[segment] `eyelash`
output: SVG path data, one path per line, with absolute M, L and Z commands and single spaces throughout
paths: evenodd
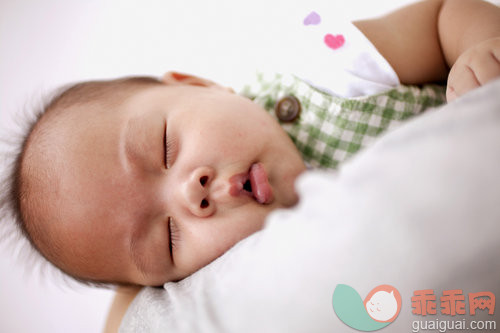
M 164 159 L 163 157 L 165 167 L 168 169 L 171 167 L 172 162 L 172 158 L 175 154 L 175 140 L 171 139 L 168 139 L 167 136 L 166 126 L 165 125 L 164 138 Z
M 173 250 L 176 246 L 177 242 L 179 239 L 178 235 L 178 231 L 175 225 L 175 223 L 173 223 L 173 219 L 170 217 L 169 216 L 168 220 L 169 238 L 170 236 L 169 248 L 171 255 L 173 251 Z
M 171 160 L 170 155 L 171 157 L 173 145 L 171 141 L 167 141 L 166 137 L 165 140 L 165 155 L 164 160 L 166 169 L 170 168 Z

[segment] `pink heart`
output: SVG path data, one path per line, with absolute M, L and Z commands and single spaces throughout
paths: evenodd
M 311 13 L 306 16 L 303 22 L 304 25 L 317 25 L 321 22 L 321 18 L 320 15 L 313 11 Z
M 325 34 L 324 40 L 325 44 L 330 48 L 335 50 L 343 46 L 345 42 L 345 40 L 344 36 L 340 34 L 338 35 L 327 34 L 326 36 Z

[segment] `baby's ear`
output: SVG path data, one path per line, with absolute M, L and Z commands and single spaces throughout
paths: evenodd
M 162 79 L 163 82 L 168 85 L 189 85 L 205 87 L 214 89 L 227 91 L 234 92 L 231 88 L 224 87 L 212 81 L 206 79 L 191 75 L 177 72 L 170 71 L 165 74 Z

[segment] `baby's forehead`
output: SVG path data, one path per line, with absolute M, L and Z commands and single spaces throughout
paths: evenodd
M 112 164 L 107 160 L 112 158 L 119 138 L 117 128 L 121 113 L 118 109 L 112 111 L 96 103 L 71 107 L 59 113 L 47 114 L 47 118 L 42 118 L 33 131 L 26 147 L 21 176 L 28 189 L 33 216 L 44 215 L 50 220 L 60 220 L 59 214 L 64 214 L 70 211 L 74 211 L 74 203 L 83 198 L 93 189 L 85 179 L 92 179 L 92 173 L 106 169 L 111 169 Z M 101 206 L 104 202 L 96 201 L 92 205 Z
M 84 162 L 93 156 L 93 152 L 98 148 L 100 144 L 108 142 L 117 135 L 114 125 L 118 123 L 122 113 L 118 107 L 112 109 L 101 103 L 81 103 L 64 109 L 46 113 L 35 126 L 26 144 L 21 171 L 21 175 L 24 182 L 32 187 L 36 185 L 38 195 L 34 195 L 33 198 L 42 197 L 50 198 L 49 192 L 55 193 L 54 182 L 58 179 L 57 184 L 62 180 L 70 182 L 77 178 Z
M 124 94 L 123 84 L 106 86 L 103 92 L 93 89 L 89 91 L 73 91 L 70 96 L 64 95 L 50 105 L 45 114 L 41 117 L 31 133 L 25 149 L 24 168 L 24 178 L 33 183 L 36 178 L 59 179 L 61 183 L 72 185 L 80 178 L 88 177 L 92 170 L 100 171 L 109 169 L 120 160 L 119 156 L 124 139 L 123 133 L 129 120 L 138 114 L 142 117 L 152 117 L 149 113 L 138 110 L 136 104 L 131 107 L 130 100 L 145 89 L 127 88 Z M 40 182 L 39 190 L 46 193 L 50 189 L 45 182 Z M 152 87 L 152 85 L 145 85 L 140 88 Z M 146 125 L 151 122 L 141 122 Z
M 112 140 L 116 140 L 124 123 L 135 114 L 139 113 L 143 117 L 149 117 L 148 113 L 137 110 L 137 105 L 131 105 L 130 101 L 147 89 L 164 86 L 154 79 L 144 78 L 132 78 L 123 80 L 85 83 L 71 87 L 62 93 L 49 104 L 33 131 L 27 148 L 37 151 L 41 154 L 57 152 L 59 157 L 69 158 L 72 149 L 80 148 L 87 143 L 91 146 L 97 146 L 101 143 L 105 144 Z
M 130 115 L 131 110 L 127 104 L 128 99 L 139 92 L 133 92 L 124 99 L 117 100 L 117 98 L 112 96 L 102 96 L 98 99 L 89 101 L 84 103 L 78 103 L 60 110 L 54 110 L 54 112 L 47 113 L 46 119 L 41 118 L 40 128 L 42 133 L 54 139 L 64 136 L 71 138 L 77 135 L 83 136 L 90 135 L 101 135 L 108 136 L 113 134 L 109 131 L 103 131 L 102 129 L 109 127 L 110 129 Z M 61 142 L 61 144 L 68 143 L 65 141 Z

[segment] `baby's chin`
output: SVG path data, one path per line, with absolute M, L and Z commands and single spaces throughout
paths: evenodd
M 291 208 L 295 206 L 299 203 L 300 199 L 299 193 L 296 188 L 296 182 L 300 175 L 306 171 L 305 165 L 303 168 L 299 168 L 295 173 L 283 179 L 283 182 L 285 190 L 283 191 L 281 200 L 280 200 L 283 208 Z

